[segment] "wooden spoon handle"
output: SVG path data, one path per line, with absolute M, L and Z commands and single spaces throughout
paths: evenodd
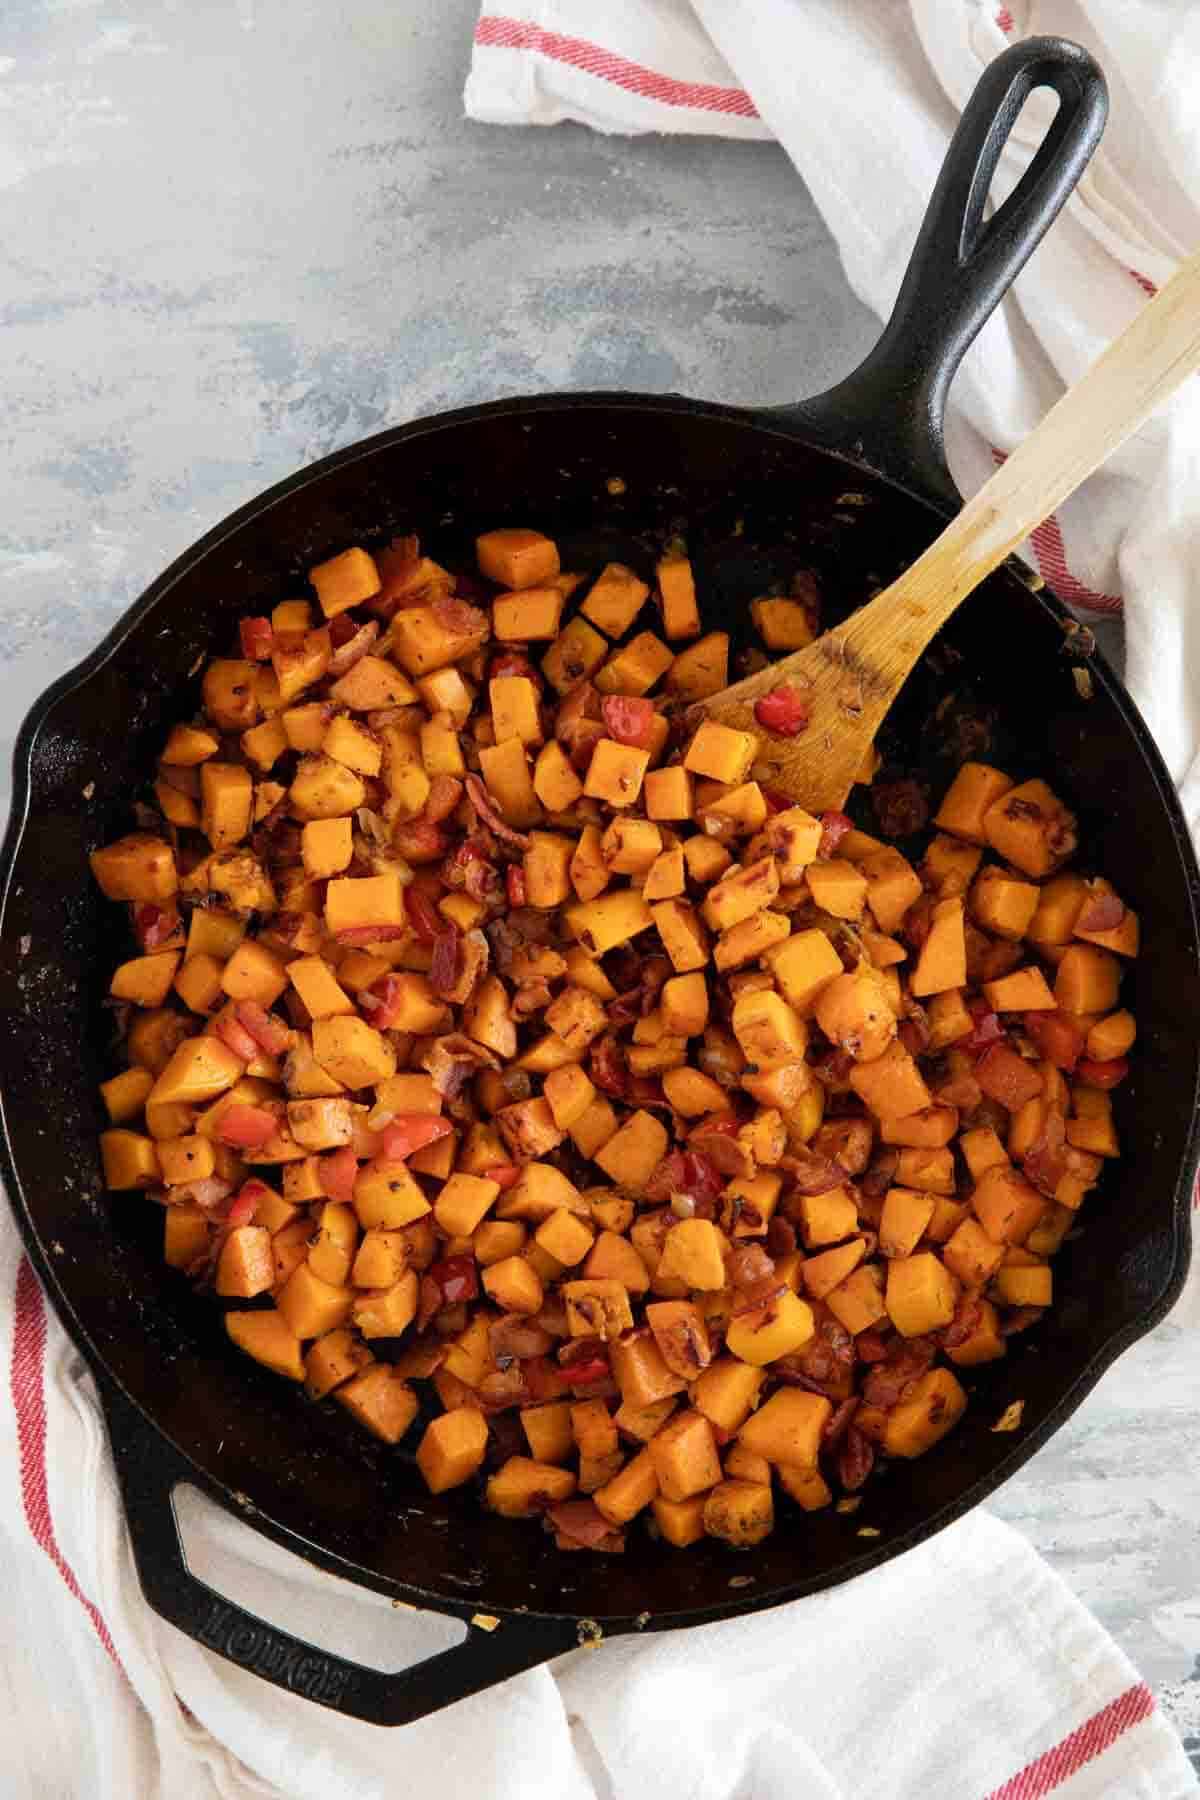
M 1200 254 L 1195 253 L 967 503 L 933 543 L 888 589 L 827 636 L 833 658 L 859 665 L 866 690 L 866 710 L 878 723 L 927 643 L 965 597 L 994 569 L 1200 366 Z M 793 674 L 812 673 L 811 650 L 794 653 L 716 696 L 712 710 L 724 716 L 730 707 L 745 707 Z

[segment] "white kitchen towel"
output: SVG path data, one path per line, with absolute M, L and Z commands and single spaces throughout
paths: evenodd
M 7 1216 L 0 1226 L 0 1295 L 9 1404 L 0 1408 L 0 1568 L 5 1582 L 5 1626 L 0 1654 L 0 1791 L 6 1800 L 389 1800 L 417 1793 L 486 1800 L 744 1800 L 1039 1800 L 1179 1800 L 1197 1790 L 1181 1745 L 1125 1656 L 1021 1537 L 980 1511 L 905 1556 L 838 1590 L 745 1620 L 583 1649 L 401 1731 L 364 1726 L 271 1687 L 160 1622 L 141 1599 L 92 1381 L 50 1310 Z M 190 1491 L 180 1499 L 191 1563 L 254 1611 L 332 1648 L 395 1668 L 446 1642 L 425 1620 L 313 1570 Z
M 1200 10 L 1165 0 L 839 0 L 611 0 L 599 11 L 586 0 L 494 0 L 479 18 L 465 97 L 468 114 L 484 122 L 547 124 L 571 119 L 608 132 L 678 132 L 778 138 L 801 173 L 833 236 L 854 292 L 883 319 L 889 312 L 954 126 L 985 65 L 1012 42 L 1036 34 L 1061 34 L 1090 48 L 1107 74 L 1112 106 L 1102 145 L 1055 226 L 966 356 L 951 392 L 946 442 L 951 470 L 963 494 L 971 494 L 1200 242 Z M 1200 826 L 1200 384 L 1195 379 L 1037 532 L 1026 549 L 1030 560 L 1084 622 L 1122 621 L 1125 678 L 1167 761 L 1194 837 Z M 997 202 L 1011 193 L 1043 136 L 1055 101 L 1033 95 L 1005 148 L 992 190 Z M 1200 1326 L 1200 1266 L 1194 1266 L 1174 1317 Z

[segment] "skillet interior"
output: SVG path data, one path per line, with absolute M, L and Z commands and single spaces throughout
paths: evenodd
M 961 611 L 907 689 L 886 746 L 890 759 L 943 785 L 954 752 L 931 707 L 952 690 L 992 724 L 991 756 L 1017 774 L 1045 773 L 1081 816 L 1085 859 L 1111 875 L 1142 917 L 1144 952 L 1127 986 L 1141 1028 L 1134 1074 L 1116 1100 L 1124 1154 L 1088 1205 L 1085 1231 L 1058 1258 L 1059 1304 L 1007 1361 L 971 1375 L 978 1402 L 937 1452 L 869 1486 L 858 1514 L 789 1519 L 749 1557 L 711 1540 L 673 1557 L 634 1531 L 624 1558 L 558 1557 L 536 1531 L 484 1515 L 471 1493 L 428 1496 L 406 1453 L 378 1447 L 331 1404 L 318 1408 L 228 1347 L 211 1308 L 161 1265 L 155 1208 L 100 1191 L 94 1138 L 101 1119 L 95 1084 L 112 1069 L 103 973 L 123 950 L 118 910 L 103 903 L 87 876 L 86 852 L 124 828 L 170 721 L 194 707 L 196 659 L 228 645 L 233 619 L 296 592 L 302 570 L 334 549 L 415 528 L 436 557 L 463 566 L 473 532 L 501 522 L 534 522 L 560 538 L 567 568 L 616 556 L 643 561 L 669 532 L 684 530 L 697 565 L 706 622 L 742 634 L 748 599 L 803 565 L 821 572 L 836 616 L 923 548 L 938 526 L 932 511 L 885 482 L 734 410 L 640 397 L 580 396 L 479 409 L 384 435 L 259 500 L 168 571 L 81 686 L 68 677 L 17 754 L 29 763 L 29 803 L 4 904 L 0 990 L 7 1028 L 0 1056 L 10 1189 L 32 1249 L 80 1343 L 194 1464 L 202 1486 L 247 1496 L 267 1528 L 368 1585 L 444 1603 L 670 1624 L 777 1601 L 838 1582 L 905 1547 L 982 1498 L 1069 1414 L 1113 1354 L 1158 1318 L 1183 1281 L 1197 1083 L 1195 869 L 1169 785 L 1135 713 L 1096 660 L 1090 701 L 1075 690 L 1060 610 L 1010 574 L 995 575 Z M 989 1428 L 1013 1398 L 1026 1403 L 1021 1431 L 999 1436 Z

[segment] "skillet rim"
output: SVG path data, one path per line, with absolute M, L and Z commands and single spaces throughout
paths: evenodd
M 90 653 L 50 685 L 32 704 L 14 740 L 12 802 L 0 857 L 0 932 L 3 926 L 16 861 L 33 806 L 32 760 L 39 734 L 52 710 L 98 674 L 145 617 L 212 551 L 288 497 L 392 446 L 499 416 L 520 418 L 565 411 L 656 412 L 709 419 L 775 436 L 881 482 L 940 523 L 954 510 L 936 503 L 868 458 L 822 442 L 821 421 L 800 406 L 769 412 L 671 394 L 595 390 L 514 397 L 424 416 L 357 441 L 283 478 L 227 515 L 171 562 L 117 620 Z M 1182 1289 L 1190 1261 L 1192 1196 L 1200 1157 L 1200 1034 L 1194 1046 L 1191 1122 L 1171 1199 L 1171 1263 L 1152 1302 L 1106 1337 L 1037 1426 L 1021 1434 L 994 1466 L 920 1524 L 863 1551 L 842 1581 L 855 1578 L 924 1541 L 973 1509 L 1018 1471 L 1070 1417 L 1117 1358 L 1162 1321 Z M 115 1389 L 143 1430 L 166 1444 L 186 1469 L 171 1478 L 189 1481 L 286 1548 L 360 1586 L 413 1600 L 434 1610 L 468 1619 L 483 1602 L 435 1592 L 364 1568 L 298 1535 L 256 1508 L 238 1508 L 228 1488 L 171 1436 L 112 1372 L 89 1336 L 38 1234 L 10 1142 L 0 1073 L 0 1170 L 26 1251 L 68 1333 L 98 1380 L 103 1401 Z M 1124 684 L 1097 649 L 1086 659 L 1147 766 L 1181 861 L 1189 899 L 1187 931 L 1193 953 L 1200 961 L 1200 871 L 1175 788 L 1157 746 Z M 651 1615 L 600 1615 L 606 1633 L 679 1628 L 762 1610 L 842 1584 L 797 1572 L 796 1580 L 757 1594 L 746 1588 L 726 1602 Z M 1034 599 L 1062 631 L 1075 618 L 1049 587 L 1033 588 Z M 529 1612 L 526 1620 L 564 1620 L 578 1615 Z M 1014 561 L 1006 569 L 1030 589 L 1027 571 Z

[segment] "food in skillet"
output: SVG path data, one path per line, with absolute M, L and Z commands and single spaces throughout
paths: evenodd
M 954 1426 L 968 1402 L 959 1374 L 996 1357 L 1053 1301 L 1052 1259 L 1117 1143 L 1109 1102 L 1136 1032 L 1119 987 L 1139 926 L 1106 879 L 1069 871 L 1075 822 L 1046 784 L 968 761 L 945 793 L 920 867 L 840 814 L 812 817 L 766 780 L 771 740 L 804 729 L 803 699 L 787 689 L 759 703 L 759 735 L 689 717 L 689 707 L 727 684 L 728 637 L 702 629 L 687 557 L 660 561 L 652 630 L 649 585 L 614 563 L 585 586 L 538 531 L 500 529 L 478 539 L 479 574 L 454 578 L 404 538 L 376 557 L 353 547 L 311 571 L 314 594 L 241 621 L 239 653 L 206 666 L 201 714 L 171 730 L 157 770 L 155 822 L 91 856 L 103 893 L 127 905 L 140 952 L 112 975 L 128 1067 L 104 1083 L 103 1167 L 111 1190 L 143 1190 L 163 1207 L 165 1259 L 223 1300 L 229 1338 L 265 1366 L 340 1404 L 386 1444 L 408 1438 L 433 1492 L 479 1479 L 486 1505 L 510 1517 L 545 1515 L 562 1549 L 618 1550 L 639 1512 L 666 1542 L 756 1543 L 771 1530 L 777 1490 L 811 1511 L 859 1489 L 881 1459 L 922 1455 Z M 766 651 L 797 648 L 814 630 L 811 589 L 753 604 Z

